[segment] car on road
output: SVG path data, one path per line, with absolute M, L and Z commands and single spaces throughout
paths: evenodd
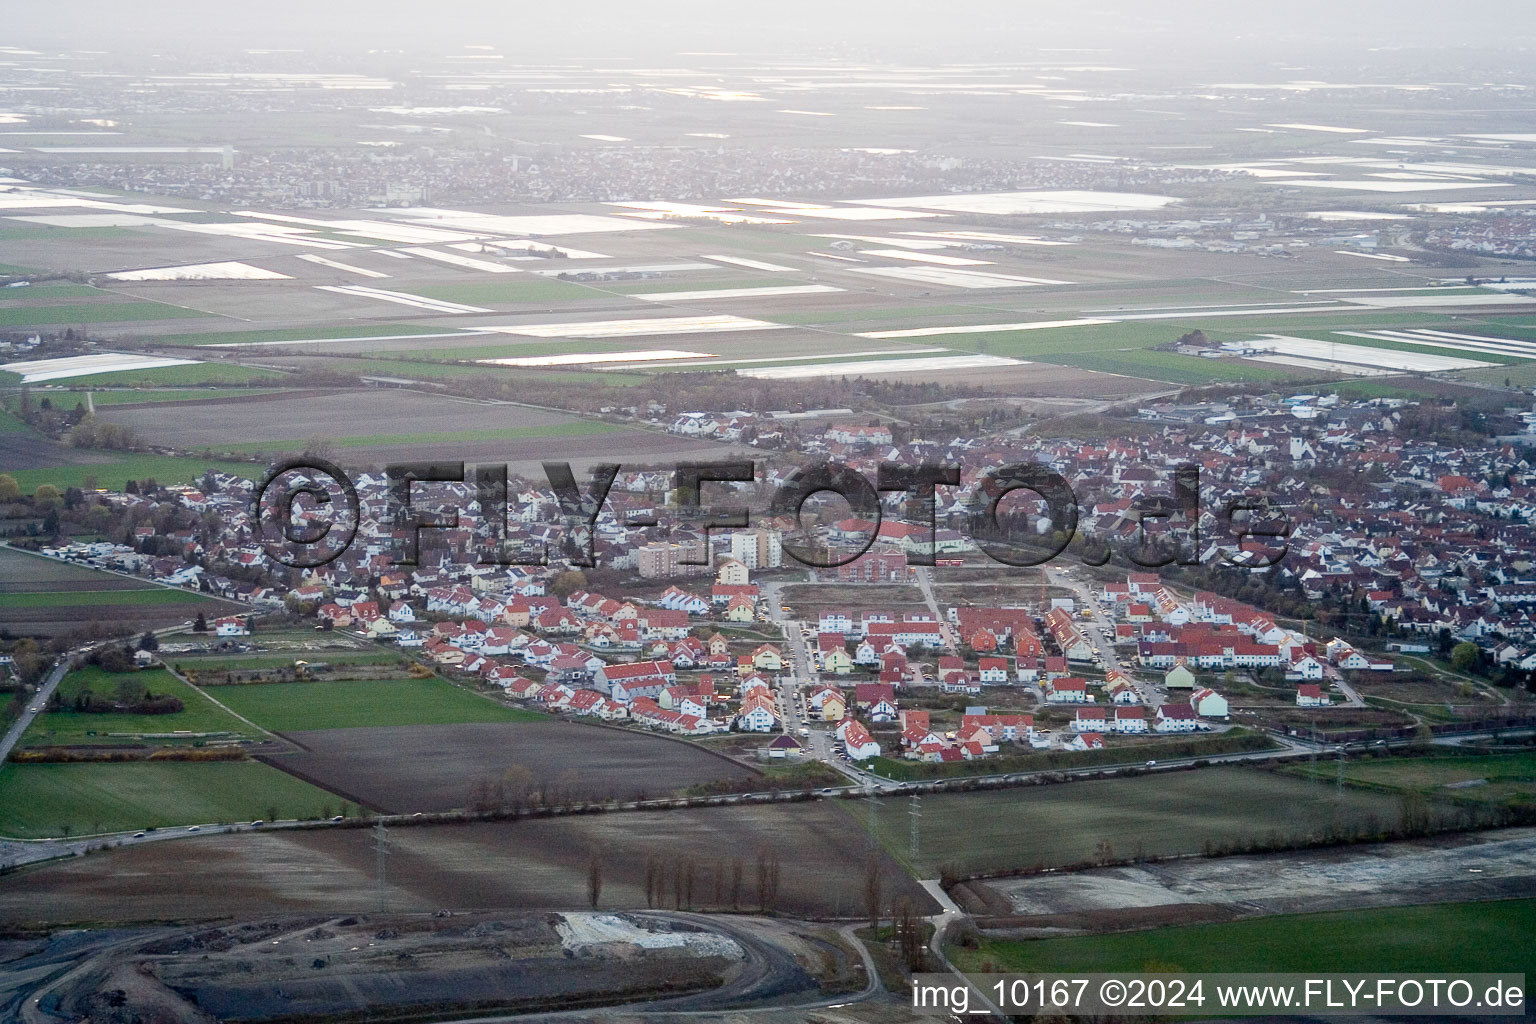
M 264 820 L 258 819 L 254 820 L 250 823 L 251 827 L 259 827 L 264 825 Z
M 200 832 L 202 828 L 198 825 L 194 825 L 187 828 L 186 831 L 190 833 Z
M 340 815 L 336 815 L 329 820 L 333 823 L 339 823 L 345 820 L 344 816 Z
M 1156 767 L 1158 762 L 1155 760 L 1149 760 L 1145 762 L 1145 767 L 1151 768 L 1152 767 Z
M 143 838 L 146 836 L 146 832 L 140 831 L 133 834 L 133 838 Z
M 35 705 L 28 708 L 27 713 L 34 714 L 41 713 L 43 710 L 43 705 Z

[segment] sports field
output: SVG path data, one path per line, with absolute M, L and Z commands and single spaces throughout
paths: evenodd
M 547 717 L 535 712 L 503 706 L 490 699 L 471 693 L 438 678 L 373 681 L 336 681 L 225 686 L 209 689 L 215 698 L 242 716 L 272 731 L 326 730 L 366 727 L 493 722 L 540 721 Z
M 269 766 L 254 762 L 136 762 L 101 764 L 8 764 L 0 767 L 0 835 L 16 838 L 42 838 L 221 822 L 320 817 L 326 812 L 338 813 L 342 799 Z
M 950 948 L 950 956 L 964 972 L 1008 972 L 1133 971 L 1178 972 L 1516 972 L 1536 977 L 1536 946 L 1529 940 L 1536 928 L 1536 899 L 1493 902 L 1442 904 L 1271 917 L 1226 923 L 1182 926 L 1119 934 L 1025 941 L 982 939 L 978 949 Z

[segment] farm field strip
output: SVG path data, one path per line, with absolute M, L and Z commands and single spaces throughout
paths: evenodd
M 295 258 L 311 263 L 333 269 L 369 278 L 390 278 L 389 274 L 379 271 L 355 266 L 312 254 L 300 254 Z
M 703 255 L 703 259 L 719 262 L 738 267 L 766 272 L 793 272 L 796 268 L 788 267 L 773 263 L 732 255 Z
M 1034 236 L 982 231 L 905 231 L 900 234 L 928 238 L 949 239 L 965 241 L 979 241 L 1006 244 L 1018 244 L 1044 246 L 1068 246 L 1074 244 L 1066 241 L 1052 240 Z
M 331 442 L 339 448 L 370 448 L 388 445 L 405 445 L 473 441 L 515 440 L 515 439 L 591 435 L 619 432 L 625 429 L 618 425 L 597 421 L 577 421 L 549 425 L 391 435 L 387 434 L 332 438 Z M 309 442 L 297 439 L 267 440 L 216 446 L 234 452 L 300 451 Z
M 1376 376 L 1395 376 L 1397 371 L 1385 369 L 1297 356 L 1279 355 L 1251 355 L 1243 357 L 1248 361 L 1316 370 L 1323 372 L 1363 377 Z
M 491 326 L 482 329 L 492 332 L 546 338 L 584 338 L 629 337 L 666 334 L 683 334 L 781 329 L 788 325 L 725 314 L 645 318 L 546 324 Z
M 488 308 L 425 298 L 407 293 L 390 291 L 357 285 L 350 286 L 316 286 L 317 290 L 364 298 L 368 298 L 440 313 L 490 313 L 495 311 Z
M 941 347 L 914 347 L 903 349 L 885 349 L 845 352 L 825 357 L 821 362 L 834 362 L 857 357 L 903 357 L 952 351 Z M 802 355 L 757 358 L 723 359 L 689 362 L 688 367 L 715 366 L 755 366 L 791 362 L 813 365 L 819 361 Z M 618 366 L 614 369 L 625 369 L 629 367 Z M 638 365 L 634 368 L 643 368 Z
M 860 332 L 854 336 L 875 339 L 884 339 L 910 337 L 924 337 L 951 334 L 1006 332 L 1100 325 L 1117 322 L 1113 319 L 1088 317 L 1074 319 L 1003 324 L 990 324 L 959 326 L 938 326 L 886 331 Z
M 952 356 L 907 359 L 871 360 L 824 363 L 802 363 L 788 366 L 756 367 L 737 370 L 740 375 L 764 379 L 793 379 L 824 376 L 840 376 L 852 374 L 929 372 L 1025 365 L 1025 361 L 999 356 L 980 354 L 957 354 Z
M 1071 285 L 1071 281 L 940 267 L 859 267 L 847 268 L 852 272 L 925 284 L 967 289 L 994 289 L 1062 285 Z
M 1536 900 L 1502 901 L 1440 904 L 1279 916 L 1225 923 L 1186 925 L 1119 934 L 1031 940 L 982 940 L 977 950 L 955 949 L 950 952 L 961 970 L 1015 971 L 1142 971 L 1155 962 L 1163 970 L 1201 970 L 1214 963 L 1231 972 L 1336 972 L 1483 971 L 1536 972 L 1529 935 L 1536 922 Z
M 278 280 L 293 280 L 288 275 L 236 261 L 225 261 L 113 272 L 104 276 L 111 280 L 130 282 L 208 281 L 234 280 L 247 281 Z
M 545 721 L 546 715 L 507 706 L 455 686 L 437 677 L 421 679 L 271 683 L 210 687 L 220 702 L 237 714 L 271 731 L 281 732 L 474 723 Z
M 33 383 L 98 374 L 179 366 L 194 365 L 198 360 L 116 353 L 100 353 L 90 355 L 23 361 L 0 364 L 0 370 L 21 374 L 23 383 Z
M 632 298 L 653 302 L 678 302 L 701 301 L 713 299 L 770 298 L 804 295 L 837 293 L 845 290 L 831 285 L 811 284 L 801 285 L 744 288 L 726 288 L 710 290 L 630 293 Z
M 201 333 L 160 336 L 157 344 L 179 346 L 203 346 L 217 343 L 224 347 L 232 347 L 236 345 L 291 341 L 301 342 L 309 340 L 383 340 L 394 337 L 417 335 L 432 329 L 432 336 L 455 333 L 455 329 L 449 328 L 430 329 L 416 324 L 369 324 L 361 325 L 308 326 L 234 331 L 213 331 Z
M 0 767 L 0 835 L 23 839 L 39 839 L 72 833 L 83 834 L 269 818 L 275 807 L 278 818 L 319 818 L 327 807 L 333 809 L 342 802 L 328 792 L 264 764 L 249 762 L 143 762 L 106 764 L 7 764 Z
M 1524 359 L 1536 359 L 1536 342 L 1476 336 L 1429 330 L 1379 330 L 1365 332 L 1343 331 L 1332 332 L 1343 336 L 1373 340 L 1381 340 L 1434 348 L 1444 351 L 1461 351 L 1478 352 Z
M 1396 821 L 1399 807 L 1397 796 L 1347 789 L 1340 794 L 1334 788 L 1254 769 L 1221 767 L 1151 778 L 1118 778 L 985 793 L 925 796 L 919 858 L 914 868 L 930 873 L 947 864 L 962 873 L 996 874 L 1034 866 L 1059 867 L 1092 862 L 1097 844 L 1108 843 L 1123 856 L 1128 843 L 1152 856 L 1200 852 L 1203 844 L 1241 844 L 1271 832 L 1310 832 L 1337 822 L 1347 825 L 1368 820 Z M 879 806 L 880 834 L 893 850 L 906 851 L 909 827 L 905 802 L 890 799 Z M 1277 805 L 1288 808 L 1284 822 L 1276 822 L 1272 812 Z M 1211 802 L 1210 793 L 1223 792 L 1223 800 Z
M 212 343 L 200 343 L 197 347 L 224 349 L 228 348 L 237 349 L 259 347 L 276 347 L 317 345 L 379 341 L 423 340 L 449 338 L 467 338 L 487 335 L 488 331 L 472 329 L 443 332 L 397 335 L 385 335 L 354 337 L 337 337 L 283 340 Z
M 620 368 L 636 368 L 648 363 L 712 358 L 713 354 L 669 349 L 636 351 L 570 353 L 555 355 L 486 359 L 476 360 L 480 363 L 512 367 L 547 367 L 609 363 L 625 363 L 629 365 Z
M 1278 335 L 1266 335 L 1257 342 L 1258 347 L 1273 349 L 1276 354 L 1324 361 L 1418 372 L 1438 372 L 1450 370 L 1471 369 L 1492 365 L 1485 361 L 1428 353 L 1419 353 Z M 1350 332 L 1334 332 L 1346 335 Z
M 206 600 L 203 596 L 193 592 L 158 586 L 146 586 L 135 588 L 94 591 L 36 591 L 0 593 L 0 608 L 94 606 L 101 605 L 198 603 Z
M 952 267 L 977 266 L 987 266 L 996 265 L 991 261 L 953 256 L 941 253 L 917 252 L 901 249 L 873 249 L 859 251 L 859 255 Z
M 488 261 L 476 259 L 455 253 L 446 253 L 423 247 L 410 247 L 400 250 L 406 253 L 460 268 L 500 274 L 519 273 L 519 269 Z
M 31 326 L 114 323 L 119 322 L 148 322 L 162 320 L 197 318 L 222 319 L 220 315 L 190 308 L 151 301 L 108 302 L 0 308 L 0 326 Z
M 1016 191 L 861 200 L 849 200 L 858 205 L 942 211 L 949 213 L 974 214 L 987 216 L 1156 210 L 1177 202 L 1174 197 L 1149 194 L 1083 190 L 1021 190 Z

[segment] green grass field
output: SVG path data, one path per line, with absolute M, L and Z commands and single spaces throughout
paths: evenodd
M 1015 941 L 982 939 L 978 950 L 951 948 L 951 957 L 963 971 L 1036 972 L 1204 971 L 1257 972 L 1506 972 L 1536 975 L 1536 945 L 1529 940 L 1536 929 L 1536 899 L 1432 905 L 1280 916 L 1218 924 L 1182 926 L 1127 933 L 1053 939 Z
M 546 717 L 535 712 L 506 707 L 435 678 L 379 681 L 345 681 L 244 685 L 209 688 L 216 698 L 241 715 L 273 731 L 291 731 L 424 724 L 533 721 Z
M 200 672 L 251 671 L 292 667 L 297 657 L 277 655 L 219 656 L 197 655 L 173 655 L 166 658 L 172 665 L 184 670 L 196 670 Z M 324 652 L 302 655 L 302 659 L 314 663 L 324 663 L 332 665 L 395 665 L 406 661 L 402 655 L 384 651 L 359 651 L 355 652 Z
M 115 674 L 89 666 L 71 673 L 61 682 L 58 693 L 66 705 L 85 688 L 104 696 L 111 696 L 121 680 L 130 680 L 145 685 L 151 693 L 173 695 L 184 701 L 184 710 L 175 714 L 151 715 L 50 711 L 37 717 L 22 738 L 22 746 L 29 747 L 68 745 L 107 745 L 124 743 L 123 734 L 228 733 L 255 738 L 261 733 L 226 712 L 196 688 L 182 682 L 162 668 Z M 150 742 L 185 744 L 189 739 L 164 739 Z
M 80 606 L 165 604 L 202 602 L 207 599 L 195 593 L 161 587 L 141 587 L 143 588 L 93 591 L 38 591 L 0 594 L 0 608 L 38 608 Z
M 1201 853 L 1204 843 L 1223 844 L 1320 832 L 1335 822 L 1354 824 L 1373 816 L 1383 825 L 1397 824 L 1400 800 L 1393 795 L 1334 787 L 1247 768 L 1216 767 L 1153 777 L 1111 779 L 973 793 L 929 796 L 923 799 L 918 877 L 936 877 L 943 865 L 965 874 L 1078 864 L 1094 859 L 1099 843 L 1109 843 L 1117 857 Z M 895 857 L 908 861 L 909 811 L 904 801 L 890 800 L 880 803 L 880 838 Z M 1276 807 L 1285 807 L 1283 818 L 1275 816 Z
M 119 491 L 123 490 L 127 480 L 142 480 L 152 478 L 163 484 L 193 484 L 200 480 L 209 469 L 219 470 L 251 479 L 259 479 L 268 467 L 254 463 L 230 462 L 171 456 L 125 453 L 109 462 L 19 470 L 10 472 L 25 493 L 30 493 L 43 484 L 52 484 L 62 490 L 70 486 L 102 488 Z
M 1349 761 L 1345 767 L 1345 783 L 1403 791 L 1414 791 L 1433 796 L 1453 796 L 1457 799 L 1496 803 L 1509 802 L 1528 803 L 1536 799 L 1536 752 L 1463 756 L 1396 757 Z M 1292 765 L 1287 772 L 1303 777 L 1314 773 L 1326 781 L 1337 777 L 1337 764 Z
M 214 318 L 216 314 L 160 303 L 139 301 L 45 306 L 7 306 L 0 309 L 0 326 L 34 326 L 106 323 L 165 320 L 183 318 Z
M 27 423 L 5 409 L 0 408 L 0 433 L 31 433 L 32 429 Z
M 1053 353 L 1039 357 L 1040 361 L 1077 367 L 1083 369 L 1190 385 L 1237 381 L 1279 381 L 1295 379 L 1316 379 L 1328 376 L 1326 372 L 1299 367 L 1264 366 L 1223 359 L 1211 359 L 1146 349 L 1135 349 L 1124 351 L 1102 351 L 1083 353 Z
M 28 839 L 260 819 L 313 818 L 340 811 L 341 799 L 272 767 L 254 762 L 212 762 L 206 763 L 140 762 L 99 764 L 7 764 L 0 767 L 0 835 Z
M 141 238 L 145 237 L 145 232 L 131 228 L 117 227 L 54 227 L 41 225 L 21 224 L 22 225 L 0 227 L 0 241 L 65 240 L 91 240 Z
M 68 284 L 54 284 L 50 285 L 33 285 L 25 288 L 7 289 L 0 292 L 0 302 L 61 298 L 103 297 L 116 298 L 114 294 L 88 285 Z

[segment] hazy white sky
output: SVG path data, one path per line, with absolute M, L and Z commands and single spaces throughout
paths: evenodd
M 767 50 L 837 48 L 907 55 L 973 48 L 993 58 L 1034 47 L 1151 44 L 1333 45 L 1489 45 L 1503 48 L 1536 45 L 1536 0 L 991 0 L 784 0 L 769 3 L 720 0 L 586 0 L 571 3 L 513 0 L 70 0 L 6 0 L 0 44 L 86 47 L 259 46 L 408 47 L 490 43 L 516 56 L 663 53 L 694 49 Z

